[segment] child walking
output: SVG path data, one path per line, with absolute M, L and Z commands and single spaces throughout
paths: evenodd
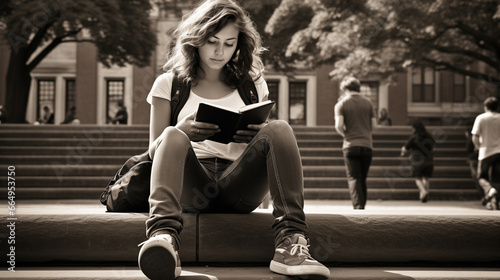
M 232 143 L 224 144 L 206 139 L 219 131 L 217 125 L 196 121 L 196 111 L 200 101 L 239 109 L 245 104 L 236 87 L 248 80 L 254 81 L 258 103 L 267 100 L 269 91 L 263 76 L 263 67 L 260 56 L 262 50 L 260 37 L 245 11 L 233 0 L 206 0 L 186 16 L 175 31 L 176 43 L 164 67 L 165 73 L 157 78 L 146 100 L 151 104 L 149 154 L 153 161 L 151 178 L 150 215 L 146 223 L 146 233 L 149 239 L 143 243 L 138 258 L 139 265 L 144 274 L 151 279 L 175 279 L 180 275 L 179 240 L 183 225 L 182 212 L 201 213 L 249 213 L 259 206 L 270 190 L 273 203 L 275 253 L 270 265 L 271 271 L 290 276 L 312 275 L 326 277 L 330 275 L 329 269 L 312 258 L 308 249 L 308 240 L 304 234 L 307 226 L 304 211 L 302 163 L 292 128 L 284 121 L 274 121 L 267 123 L 249 125 L 248 129 L 237 132 Z M 176 117 L 171 115 L 171 87 L 175 76 L 190 86 L 189 98 Z

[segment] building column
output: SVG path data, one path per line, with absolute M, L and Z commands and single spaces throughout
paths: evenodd
M 77 44 L 76 75 L 76 94 L 75 98 L 76 108 L 76 116 L 82 124 L 97 124 L 97 114 L 96 110 L 97 106 L 97 67 L 98 63 L 97 58 L 97 48 L 93 43 L 87 42 L 82 42 Z

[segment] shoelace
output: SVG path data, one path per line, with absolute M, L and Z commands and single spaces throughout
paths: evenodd
M 158 235 L 156 236 L 151 238 L 138 244 L 138 247 L 141 247 L 142 246 L 147 242 L 154 239 L 163 239 L 167 241 L 168 242 L 172 242 L 166 238 L 161 236 L 162 235 Z
M 298 256 L 304 255 L 308 258 L 311 258 L 308 247 L 311 245 L 295 244 L 293 244 L 291 249 L 290 252 L 291 255 L 295 255 L 297 252 L 298 250 Z

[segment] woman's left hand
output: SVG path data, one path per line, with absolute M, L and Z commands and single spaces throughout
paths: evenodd
M 263 127 L 267 125 L 267 123 L 263 123 L 261 124 L 252 124 L 248 125 L 248 130 L 239 130 L 237 131 L 235 137 L 234 135 L 235 142 L 240 143 L 249 143 L 253 138 Z

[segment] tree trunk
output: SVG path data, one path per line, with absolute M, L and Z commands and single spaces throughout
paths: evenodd
M 6 98 L 5 102 L 6 116 L 6 123 L 26 123 L 26 114 L 31 82 L 32 79 L 30 73 L 30 69 L 27 67 L 25 57 L 25 52 L 22 48 L 17 50 L 19 52 L 12 51 L 10 55 L 6 84 Z

